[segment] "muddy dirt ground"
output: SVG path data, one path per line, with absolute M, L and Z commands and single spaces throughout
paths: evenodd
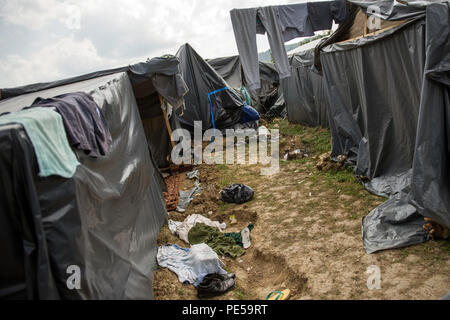
M 318 171 L 315 166 L 319 155 L 329 150 L 329 132 L 324 129 L 312 129 L 291 125 L 284 121 L 275 121 L 270 127 L 280 129 L 280 146 L 305 147 L 311 151 L 308 157 L 298 160 L 280 162 L 280 172 L 271 176 L 261 176 L 259 165 L 199 165 L 200 183 L 206 188 L 193 201 L 184 213 L 168 212 L 168 219 L 182 221 L 190 214 L 199 213 L 210 219 L 228 223 L 226 232 L 238 232 L 250 223 L 255 224 L 251 234 L 252 245 L 240 259 L 223 258 L 227 271 L 236 273 L 236 287 L 231 291 L 213 299 L 264 299 L 270 291 L 290 288 L 291 300 L 302 299 L 439 299 L 450 291 L 450 243 L 446 241 L 432 241 L 407 248 L 384 251 L 369 255 L 364 250 L 361 237 L 361 219 L 386 199 L 369 194 L 355 179 L 350 169 L 334 172 Z M 174 273 L 164 268 L 157 268 L 154 277 L 154 293 L 156 299 L 197 299 L 195 286 L 181 284 Z M 241 183 L 251 186 L 255 192 L 254 199 L 244 204 L 227 204 L 218 199 L 220 190 L 233 183 Z M 366 269 L 374 264 L 381 269 L 381 290 L 368 290 Z M 175 243 L 186 248 L 185 243 L 170 233 L 166 224 L 161 231 L 157 244 Z M 182 189 L 189 189 L 194 183 L 182 174 Z M 229 215 L 234 215 L 239 223 L 230 225 Z

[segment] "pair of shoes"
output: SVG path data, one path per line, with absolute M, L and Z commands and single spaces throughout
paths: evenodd
M 212 273 L 214 274 L 209 274 L 205 276 L 202 282 L 197 286 L 198 294 L 198 298 L 206 298 L 216 296 L 224 293 L 231 289 L 235 286 L 235 274 L 231 273 L 224 275 L 216 273 Z

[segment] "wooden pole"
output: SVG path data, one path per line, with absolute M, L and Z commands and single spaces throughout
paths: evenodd
M 368 19 L 367 15 L 365 15 L 364 24 L 364 30 L 363 34 L 365 37 L 368 33 Z
M 165 123 L 169 134 L 169 138 L 174 149 L 175 145 L 174 141 L 172 141 L 172 131 L 167 114 L 166 107 L 165 109 L 164 102 L 162 97 L 158 92 L 159 101 L 160 99 L 161 108 L 163 112 Z

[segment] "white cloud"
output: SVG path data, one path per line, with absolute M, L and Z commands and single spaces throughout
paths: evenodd
M 149 57 L 159 56 L 167 53 L 174 54 L 182 44 L 189 43 L 205 58 L 233 55 L 237 53 L 229 12 L 233 8 L 251 7 L 292 3 L 300 2 L 295 0 L 246 0 L 217 0 L 213 1 L 199 0 L 174 0 L 170 1 L 152 0 L 69 0 L 0 0 L 0 47 L 5 49 L 0 50 L 0 87 L 10 87 L 34 82 L 49 81 L 106 68 L 111 68 L 141 61 Z M 258 48 L 262 51 L 268 49 L 267 39 L 258 36 Z

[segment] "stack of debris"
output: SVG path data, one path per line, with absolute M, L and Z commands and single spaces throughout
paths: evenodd
M 164 197 L 166 205 L 167 211 L 172 211 L 176 209 L 179 203 L 180 198 L 180 194 L 179 192 L 181 184 L 181 176 L 179 175 L 173 175 L 169 176 L 164 179 L 167 186 L 167 192 L 163 192 Z
M 327 152 L 327 153 L 321 155 L 317 164 L 316 163 L 316 168 L 320 171 L 338 171 L 346 168 L 346 164 L 347 158 L 345 155 L 340 155 L 337 157 L 337 161 L 335 161 L 329 156 L 331 156 L 331 152 Z

